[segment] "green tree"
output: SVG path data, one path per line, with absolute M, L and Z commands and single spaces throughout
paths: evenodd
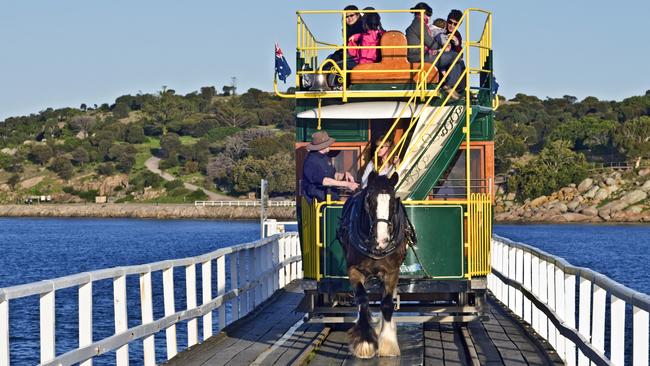
M 36 164 L 43 165 L 49 161 L 53 157 L 53 152 L 51 148 L 47 145 L 43 145 L 37 144 L 39 145 L 32 145 L 30 151 L 28 155 L 29 160 Z
M 646 116 L 643 116 L 627 121 L 617 128 L 614 135 L 614 142 L 616 146 L 620 151 L 636 161 L 636 166 L 638 167 L 642 159 L 650 157 L 650 117 Z
M 164 85 L 162 89 L 150 102 L 144 104 L 142 109 L 149 118 L 162 126 L 163 132 L 163 136 L 167 134 L 169 124 L 173 122 L 179 122 L 192 113 L 193 111 L 192 105 L 184 100 L 183 97 L 176 95 L 174 90 L 166 88 Z
M 12 188 L 10 189 L 15 190 L 16 185 L 20 182 L 20 176 L 17 174 L 12 174 L 7 181 L 7 184 Z
M 65 179 L 69 179 L 73 176 L 74 168 L 70 161 L 67 157 L 63 156 L 59 156 L 55 158 L 50 166 L 50 169 L 58 174 L 61 178 Z
M 231 97 L 224 101 L 217 103 L 216 120 L 223 126 L 243 128 L 249 126 L 255 117 L 249 111 L 245 109 L 243 104 L 238 97 Z
M 266 166 L 265 161 L 248 156 L 245 158 L 236 162 L 232 172 L 233 189 L 237 192 L 249 192 L 259 189 L 261 179 L 266 176 Z
M 604 120 L 594 117 L 589 116 L 576 120 L 572 120 L 560 125 L 553 130 L 549 137 L 552 141 L 559 140 L 571 141 L 575 150 L 593 149 L 598 146 L 606 146 L 611 140 L 613 132 L 617 125 L 615 121 Z
M 83 167 L 84 164 L 89 161 L 89 155 L 87 151 L 82 147 L 77 147 L 72 153 L 72 160 L 74 163 Z
M 74 131 L 81 132 L 83 139 L 87 138 L 91 129 L 95 126 L 97 122 L 95 118 L 91 116 L 87 115 L 79 115 L 74 117 L 70 121 L 70 125 Z
M 280 143 L 277 138 L 263 137 L 254 140 L 248 143 L 248 154 L 257 159 L 263 159 L 271 156 L 284 150 L 283 146 Z
M 144 130 L 142 126 L 137 124 L 130 124 L 126 127 L 125 136 L 125 141 L 134 144 L 139 144 L 145 142 L 145 137 Z
M 527 150 L 524 142 L 514 137 L 507 132 L 500 121 L 496 121 L 495 125 L 496 127 L 496 131 L 494 139 L 495 151 L 495 169 L 497 173 L 503 173 L 507 172 L 511 165 L 512 159 L 522 156 Z
M 126 118 L 129 116 L 130 109 L 128 105 L 123 102 L 119 102 L 114 105 L 112 112 L 115 117 L 119 119 Z
M 130 172 L 132 168 L 135 163 L 135 155 L 137 152 L 135 148 L 131 145 L 113 145 L 109 150 L 109 158 L 116 162 L 115 167 L 121 172 L 126 173 Z
M 509 185 L 515 189 L 517 193 L 517 197 L 522 201 L 527 198 L 534 198 L 543 195 L 549 194 L 571 183 L 577 183 L 586 177 L 588 172 L 588 165 L 583 154 L 574 152 L 570 149 L 571 143 L 562 140 L 550 143 L 541 151 L 539 155 L 526 164 L 519 164 L 515 168 L 518 172 L 509 180 Z
M 291 193 L 295 192 L 295 161 L 291 152 L 281 152 L 271 156 L 266 159 L 266 166 L 271 168 L 266 172 L 266 178 L 269 183 L 269 192 L 280 194 L 287 193 Z
M 174 133 L 169 133 L 161 137 L 160 146 L 164 156 L 167 157 L 175 156 L 181 148 L 182 144 L 178 135 Z

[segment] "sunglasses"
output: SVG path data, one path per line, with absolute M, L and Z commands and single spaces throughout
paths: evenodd
M 458 22 L 456 21 L 450 20 L 446 21 L 449 22 L 447 23 L 453 26 L 458 25 Z
M 346 19 L 352 18 L 358 16 L 357 14 L 348 14 L 347 16 L 346 14 Z

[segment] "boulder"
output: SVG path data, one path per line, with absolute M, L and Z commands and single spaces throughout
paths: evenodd
M 645 192 L 646 192 L 650 191 L 650 180 L 647 180 L 639 189 Z
M 586 178 L 579 184 L 577 188 L 580 193 L 582 193 L 587 191 L 591 188 L 593 184 L 593 180 L 590 178 Z
M 516 194 L 512 192 L 507 194 L 505 200 L 508 201 L 514 201 L 516 197 Z
M 16 154 L 17 150 L 16 148 L 3 148 L 0 152 L 7 155 L 11 155 L 12 156 Z
M 598 209 L 594 206 L 590 206 L 581 210 L 580 213 L 586 216 L 590 217 L 599 215 L 599 213 Z
M 602 218 L 603 220 L 607 221 L 610 219 L 610 215 L 611 211 L 609 208 L 603 208 L 598 211 L 598 216 Z
M 553 203 L 549 208 L 550 210 L 555 211 L 559 211 L 560 213 L 564 213 L 568 211 L 568 209 L 567 205 L 561 202 L 555 202 L 557 203 Z
M 600 188 L 596 193 L 593 198 L 593 199 L 595 202 L 599 202 L 609 197 L 610 192 L 609 192 L 608 188 Z
M 598 190 L 601 189 L 600 187 L 596 186 L 592 186 L 587 192 L 583 194 L 583 197 L 586 198 L 593 199 L 593 198 Z
M 626 194 L 620 198 L 620 201 L 627 204 L 627 205 L 631 205 L 647 198 L 648 194 L 645 192 L 641 190 L 635 190 Z
M 566 205 L 568 210 L 571 211 L 575 211 L 578 206 L 579 206 L 580 202 L 576 201 L 578 200 L 573 200 Z
M 638 171 L 638 175 L 641 177 L 643 177 L 649 174 L 650 174 L 650 168 L 643 168 Z
M 630 212 L 635 214 L 639 214 L 639 213 L 643 212 L 644 208 L 643 207 L 638 205 L 633 205 L 635 206 L 631 206 L 626 209 L 625 212 Z
M 574 183 L 572 183 L 568 185 L 568 187 L 573 188 L 577 187 L 576 186 L 576 184 Z
M 565 213 L 561 215 L 563 219 L 567 222 L 580 222 L 589 220 L 589 217 L 582 214 L 576 213 Z
M 547 196 L 541 196 L 534 199 L 530 202 L 530 207 L 537 207 L 547 202 L 548 200 Z
M 613 178 L 609 177 L 605 179 L 605 184 L 608 186 L 612 186 L 616 184 L 616 180 Z
M 37 176 L 32 178 L 24 180 L 20 182 L 20 186 L 24 189 L 32 188 L 42 181 L 44 178 L 44 176 Z

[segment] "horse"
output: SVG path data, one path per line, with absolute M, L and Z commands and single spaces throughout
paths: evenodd
M 372 172 L 368 179 L 368 186 L 347 200 L 343 208 L 336 237 L 342 245 L 345 253 L 348 276 L 358 310 L 358 317 L 348 334 L 348 341 L 351 353 L 360 358 L 371 358 L 377 355 L 381 357 L 400 356 L 400 350 L 397 341 L 396 324 L 393 315 L 397 284 L 399 279 L 400 267 L 406 257 L 407 245 L 416 245 L 415 232 L 406 214 L 404 207 L 399 199 L 395 197 L 395 186 L 398 180 L 398 174 L 393 174 L 389 179 Z M 378 280 L 383 288 L 381 300 L 381 325 L 375 329 L 371 326 L 372 320 L 366 286 L 370 280 Z

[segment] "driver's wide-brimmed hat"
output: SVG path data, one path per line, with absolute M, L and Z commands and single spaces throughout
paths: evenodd
M 330 137 L 326 131 L 319 131 L 312 134 L 312 140 L 309 145 L 305 148 L 310 151 L 317 151 L 322 150 L 328 147 L 335 142 L 335 139 Z

